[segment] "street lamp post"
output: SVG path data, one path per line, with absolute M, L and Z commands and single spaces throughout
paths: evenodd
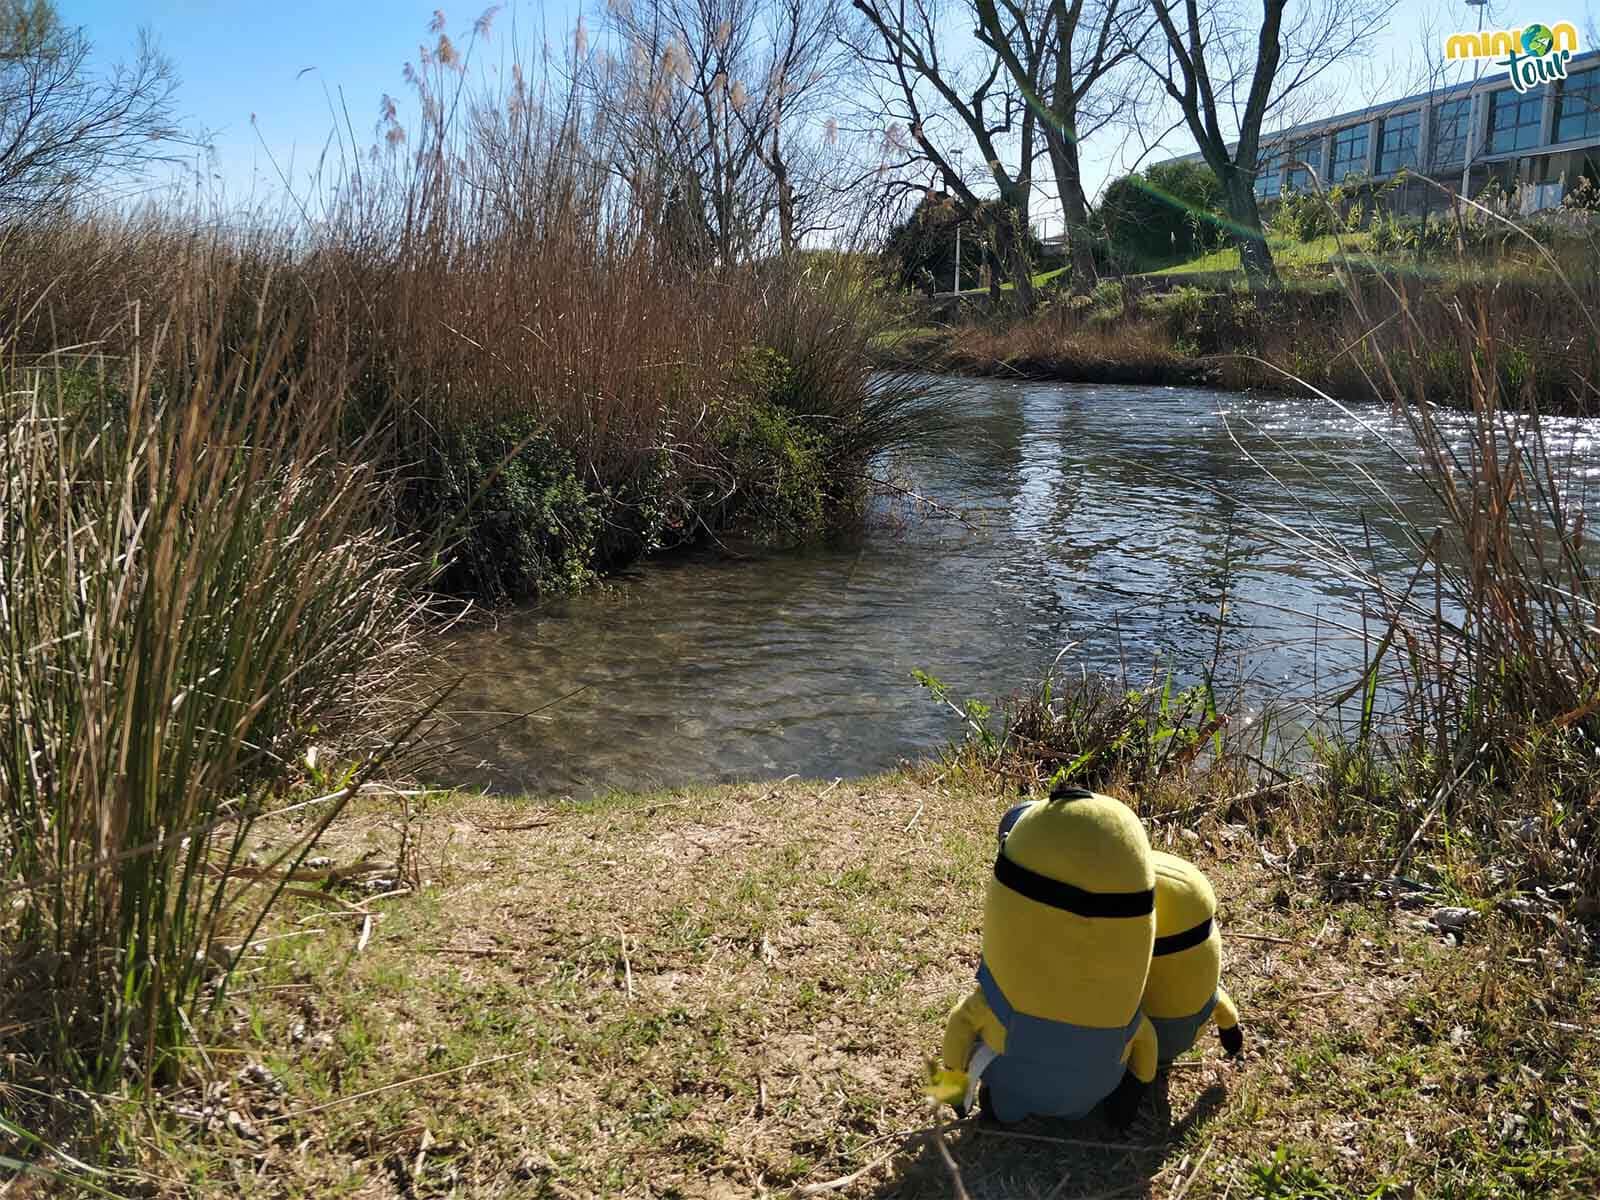
M 1467 129 L 1460 195 L 1464 200 L 1469 196 L 1470 186 L 1470 172 L 1473 156 L 1473 145 L 1474 133 L 1478 123 L 1475 119 L 1474 108 L 1476 91 L 1481 73 L 1482 65 L 1482 57 L 1475 57 L 1474 61 L 1475 65 L 1473 82 L 1468 95 Z M 1484 14 L 1488 0 L 1464 0 L 1469 6 L 1477 8 L 1478 14 L 1477 30 L 1480 36 L 1483 28 Z
M 954 277 L 951 291 L 959 296 L 960 286 L 961 245 L 962 221 L 958 210 L 958 219 L 956 233 Z

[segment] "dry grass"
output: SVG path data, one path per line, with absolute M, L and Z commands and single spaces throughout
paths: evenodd
M 1060 297 L 1027 318 L 966 323 L 897 350 L 893 359 L 991 375 L 1092 382 L 1193 383 L 1236 389 L 1289 389 L 1298 380 L 1348 401 L 1424 400 L 1447 407 L 1470 407 L 1486 363 L 1494 363 L 1506 402 L 1548 413 L 1591 414 L 1600 410 L 1600 347 L 1586 314 L 1600 309 L 1600 283 L 1577 267 L 1569 271 L 1570 287 L 1550 275 L 1446 280 L 1406 273 L 1296 282 L 1266 303 L 1222 287 L 1142 294 L 1107 284 L 1094 297 Z
M 755 785 L 554 807 L 457 795 L 406 817 L 364 800 L 333 830 L 325 850 L 340 863 L 369 858 L 385 889 L 415 885 L 406 896 L 305 901 L 280 913 L 270 941 L 235 983 L 231 1022 L 192 1063 L 196 1083 L 136 1139 L 138 1175 L 115 1188 L 159 1196 L 739 1196 L 781 1194 L 855 1176 L 828 1195 L 900 1197 L 952 1195 L 951 1171 L 925 1129 L 939 1121 L 919 1089 L 947 1007 L 971 982 L 995 818 L 1007 801 L 904 775 L 850 783 Z M 1371 885 L 1340 884 L 1285 832 L 1256 834 L 1243 826 L 1153 819 L 1152 840 L 1192 855 L 1211 874 L 1222 902 L 1228 983 L 1246 1018 L 1247 1057 L 1232 1065 L 1211 1041 L 1166 1076 L 1163 1101 L 1122 1144 L 1098 1122 L 1036 1122 L 997 1132 L 962 1123 L 941 1135 L 971 1197 L 1089 1197 L 1593 1196 L 1600 1174 L 1590 1121 L 1600 1098 L 1600 1029 L 1572 930 L 1541 914 L 1522 927 L 1490 912 L 1456 944 L 1427 925 L 1434 898 L 1410 909 Z M 342 911 L 358 901 L 374 920 Z
M 969 325 L 951 330 L 941 349 L 947 367 L 987 374 L 1100 382 L 1174 384 L 1207 382 L 1206 368 L 1176 346 L 1162 322 L 1131 317 L 1111 323 L 1083 321 L 1066 309 L 1054 308 L 1038 318 L 1009 327 L 994 325 Z

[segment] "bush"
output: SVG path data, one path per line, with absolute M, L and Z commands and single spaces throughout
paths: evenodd
M 732 494 L 725 504 L 724 523 L 740 527 L 763 543 L 775 545 L 794 544 L 812 539 L 823 529 L 826 510 L 823 440 L 777 401 L 767 399 L 739 407 L 730 418 L 720 442 L 730 461 Z
M 1126 295 L 1124 286 L 1119 280 L 1103 280 L 1096 284 L 1090 295 L 1091 307 L 1099 312 L 1112 316 L 1121 315 L 1126 306 Z
M 1213 294 L 1193 285 L 1181 285 L 1165 293 L 1145 298 L 1141 302 L 1141 307 L 1149 312 L 1166 316 L 1175 333 L 1193 333 L 1198 331 L 1199 325 Z
M 1288 191 L 1281 196 L 1269 222 L 1269 230 L 1279 236 L 1303 242 L 1308 242 L 1332 233 L 1339 225 L 1337 210 L 1329 198 L 1314 192 Z
M 1562 201 L 1563 209 L 1592 213 L 1600 211 L 1600 186 L 1588 176 L 1580 176 L 1576 185 L 1568 190 Z
M 943 192 L 926 195 L 906 218 L 891 228 L 885 239 L 883 249 L 887 269 L 903 289 L 930 293 L 948 291 L 954 282 L 957 229 L 963 238 L 960 288 L 967 289 L 978 286 L 985 257 L 984 245 L 992 240 L 995 227 L 1009 225 L 1015 232 L 1021 226 L 1014 213 L 1010 213 L 996 200 L 983 200 L 976 210 L 969 209 L 958 197 Z M 1023 231 L 1030 261 L 1041 261 L 1043 247 L 1030 231 Z
M 1370 247 L 1375 254 L 1390 254 L 1407 247 L 1409 243 L 1407 233 L 1396 218 L 1386 213 L 1379 213 L 1372 221 Z
M 978 776 L 996 779 L 1021 790 L 1045 790 L 1058 781 L 1098 789 L 1113 784 L 1141 790 L 1182 774 L 1206 750 L 1219 757 L 1223 754 L 1225 719 L 1219 714 L 1210 687 L 1177 688 L 1170 674 L 1156 677 L 1147 687 L 1132 687 L 1096 674 L 1069 679 L 1051 670 L 1028 690 L 1011 696 L 1003 705 L 1003 729 L 994 730 L 992 708 L 974 699 L 957 706 L 940 680 L 919 670 L 913 676 L 940 703 L 958 713 L 966 727 L 962 740 L 946 755 L 952 767 Z
M 1142 174 L 1120 178 L 1108 186 L 1097 215 L 1105 228 L 1113 255 L 1139 271 L 1188 259 L 1225 243 L 1221 190 L 1214 173 L 1202 163 L 1164 163 L 1149 168 Z
M 572 455 L 554 443 L 530 418 L 524 417 L 441 432 L 434 459 L 409 488 L 403 510 L 418 529 L 451 513 L 456 521 L 446 528 L 451 547 L 438 585 L 457 594 L 516 599 L 575 591 L 594 579 L 600 514 L 579 480 Z

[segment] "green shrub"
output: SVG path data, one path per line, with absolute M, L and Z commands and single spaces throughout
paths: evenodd
M 523 598 L 574 591 L 593 579 L 600 516 L 597 507 L 580 482 L 572 455 L 547 436 L 532 419 L 526 417 L 440 431 L 431 465 L 426 463 L 406 495 L 404 510 L 410 522 L 420 529 L 448 529 L 450 546 L 439 586 L 449 592 L 500 598 Z
M 1009 698 L 1003 705 L 1004 730 L 995 731 L 989 705 L 970 699 L 958 706 L 940 680 L 918 669 L 912 675 L 940 703 L 960 715 L 966 728 L 961 742 L 951 747 L 947 757 L 953 768 L 993 776 L 1028 790 L 1064 781 L 1095 789 L 1113 782 L 1139 788 L 1181 775 L 1202 753 L 1223 754 L 1225 721 L 1219 713 L 1210 687 L 1177 688 L 1170 674 L 1156 676 L 1147 687 L 1131 687 L 1100 675 L 1064 676 L 1049 670 L 1034 686 Z
M 1370 246 L 1373 252 L 1379 254 L 1390 254 L 1407 246 L 1407 235 L 1395 217 L 1386 213 L 1381 213 L 1374 217 L 1371 227 L 1371 237 Z
M 722 522 L 741 529 L 766 545 L 791 545 L 813 539 L 825 531 L 827 490 L 824 439 L 804 425 L 801 419 L 768 397 L 761 397 L 736 407 L 724 426 L 720 444 L 728 459 L 733 491 L 724 507 Z
M 1108 315 L 1119 315 L 1124 311 L 1126 304 L 1126 293 L 1123 285 L 1119 280 L 1108 280 L 1098 282 L 1091 293 L 1090 299 L 1093 308 Z
M 1501 351 L 1498 362 L 1501 378 L 1501 385 L 1506 396 L 1514 400 L 1525 387 L 1533 387 L 1537 372 L 1537 355 L 1523 346 L 1514 344 Z
M 1269 222 L 1270 231 L 1279 236 L 1304 242 L 1308 242 L 1331 233 L 1337 228 L 1337 212 L 1331 197 L 1311 192 L 1291 191 L 1283 193 Z
M 1153 313 L 1166 316 L 1176 329 L 1191 329 L 1197 326 L 1205 310 L 1209 293 L 1194 285 L 1180 285 L 1163 294 L 1149 297 L 1141 301 L 1141 307 Z
M 1198 162 L 1181 162 L 1152 166 L 1141 174 L 1126 176 L 1109 184 L 1096 215 L 1106 230 L 1111 256 L 1135 269 L 1147 269 L 1169 262 L 1186 260 L 1225 243 L 1221 188 L 1212 169 Z

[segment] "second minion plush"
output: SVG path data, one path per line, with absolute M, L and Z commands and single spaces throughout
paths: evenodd
M 1158 1036 L 1160 1062 L 1170 1062 L 1193 1046 L 1201 1029 L 1211 1019 L 1217 1024 L 1222 1045 L 1230 1057 L 1240 1054 L 1243 1044 L 1236 1007 L 1220 984 L 1221 942 L 1215 919 L 1216 899 L 1210 883 L 1195 865 L 1166 852 L 1152 851 L 1151 858 L 1155 874 L 1156 935 L 1143 1006 Z
M 1050 797 L 1007 813 L 993 875 L 986 890 L 982 951 L 977 987 L 957 1006 L 948 1020 L 943 1051 L 946 1078 L 970 1097 L 980 1089 L 988 1114 L 1005 1123 L 1034 1115 L 1081 1117 L 1105 1099 L 1113 1123 L 1129 1124 L 1158 1064 L 1155 1028 L 1140 1010 L 1154 939 L 1154 877 L 1146 833 L 1134 813 L 1116 799 L 1075 788 L 1058 788 Z

